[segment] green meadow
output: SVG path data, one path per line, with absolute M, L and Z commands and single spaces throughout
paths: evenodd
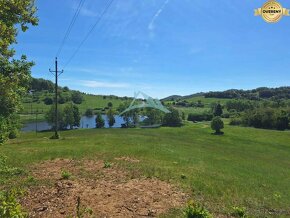
M 202 204 L 214 214 L 229 214 L 233 206 L 245 207 L 248 214 L 254 217 L 286 217 L 290 215 L 290 131 L 283 132 L 225 125 L 225 134 L 221 136 L 213 135 L 208 122 L 201 123 L 186 123 L 182 128 L 170 128 L 164 127 L 157 129 L 98 129 L 65 131 L 61 133 L 61 140 L 50 140 L 51 132 L 39 133 L 21 133 L 21 136 L 0 147 L 1 152 L 7 156 L 10 165 L 23 168 L 29 171 L 29 167 L 33 164 L 45 160 L 49 160 L 57 158 L 90 159 L 97 159 L 109 161 L 113 163 L 118 162 L 119 166 L 126 169 L 133 175 L 137 173 L 146 177 L 153 177 L 170 182 L 182 188 L 194 201 Z M 120 163 L 114 158 L 123 156 L 139 159 L 139 163 L 124 162 Z

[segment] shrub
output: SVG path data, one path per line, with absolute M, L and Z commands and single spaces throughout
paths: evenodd
M 85 116 L 90 117 L 91 117 L 95 114 L 94 113 L 93 109 L 87 109 L 85 113 Z
M 12 190 L 3 192 L 0 192 L 0 217 L 3 218 L 10 218 L 14 217 L 17 218 L 25 218 L 29 216 L 24 212 L 22 210 L 21 206 L 17 200 L 17 198 L 23 195 L 23 192 L 15 189 Z
M 182 121 L 179 115 L 179 112 L 175 109 L 172 108 L 170 109 L 171 113 L 169 113 L 165 114 L 164 118 L 163 119 L 163 126 L 178 127 L 182 126 Z
M 281 114 L 277 116 L 276 126 L 277 130 L 283 130 L 288 129 L 289 125 L 289 119 L 287 115 L 282 113 Z
M 230 113 L 226 112 L 222 114 L 221 117 L 224 118 L 230 118 Z
M 184 211 L 184 214 L 186 218 L 210 218 L 214 217 L 208 212 L 210 211 L 207 210 L 203 207 L 197 204 L 195 204 L 191 201 L 190 201 Z
M 211 127 L 214 131 L 215 129 L 215 134 L 220 134 L 223 132 L 219 131 L 224 128 L 224 124 L 221 118 L 217 116 L 218 117 L 214 117 L 211 123 Z
M 212 120 L 213 116 L 214 115 L 208 112 L 205 112 L 201 114 L 192 114 L 194 113 L 189 114 L 187 120 L 190 121 L 196 122 L 203 121 L 208 121 Z
M 214 111 L 214 116 L 221 116 L 223 113 L 222 107 L 219 103 L 215 106 Z
M 23 170 L 18 168 L 8 166 L 7 163 L 7 157 L 3 155 L 0 155 L 0 175 L 1 177 L 6 175 L 7 176 L 19 175 L 19 174 L 23 173 Z
M 49 97 L 47 97 L 43 100 L 46 106 L 47 105 L 52 105 L 53 103 L 53 99 Z
M 73 102 L 73 103 L 77 104 L 81 104 L 83 101 L 83 97 L 81 93 L 79 92 L 73 92 L 71 98 Z
M 105 124 L 105 122 L 101 114 L 99 113 L 98 112 L 96 119 L 96 128 L 103 128 Z
M 111 109 L 109 109 L 107 113 L 107 117 L 109 126 L 111 128 L 115 123 L 114 111 Z
M 250 110 L 243 114 L 242 119 L 244 125 L 248 126 L 252 126 L 256 128 L 273 129 L 284 130 L 288 128 L 289 128 L 289 115 L 285 111 L 280 109 L 266 108 L 258 108 L 254 110 Z
M 231 118 L 229 124 L 230 125 L 241 125 L 242 123 L 242 119 L 237 117 L 233 117 L 235 118 Z

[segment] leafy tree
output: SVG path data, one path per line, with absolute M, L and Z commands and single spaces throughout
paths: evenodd
M 66 98 L 62 95 L 60 94 L 58 98 L 58 102 L 59 104 L 63 104 L 66 103 Z
M 92 109 L 87 109 L 85 113 L 85 116 L 90 117 L 92 117 L 94 114 L 94 110 Z
M 68 125 L 69 126 L 71 130 L 74 126 L 80 127 L 80 120 L 81 118 L 79 110 L 77 106 L 71 103 L 71 104 L 66 105 L 63 109 L 59 107 L 58 110 L 58 128 L 61 129 L 67 129 Z M 54 111 L 55 113 L 55 109 L 54 104 L 46 114 L 46 116 L 45 116 L 47 121 L 53 128 L 54 130 L 55 126 L 55 116 Z
M 190 113 L 187 118 L 188 121 L 198 122 L 201 121 L 211 121 L 213 117 L 213 114 L 208 111 L 204 111 L 206 112 L 198 113 Z
M 73 111 L 74 121 L 73 125 L 78 127 L 80 126 L 81 116 L 79 109 L 77 106 L 78 105 L 73 105 L 73 109 L 72 107 Z
M 65 125 L 70 127 L 71 130 L 74 126 L 80 126 L 80 120 L 81 118 L 78 107 L 76 105 L 72 104 L 67 104 L 64 109 L 64 113 L 63 113 Z
M 16 0 L 10 1 L 4 0 L 0 0 L 0 76 L 0 118 L 1 122 L 0 127 L 0 143 L 4 142 L 9 135 L 10 130 L 9 126 L 12 122 L 14 114 L 20 111 L 21 107 L 21 100 L 28 88 L 30 80 L 30 72 L 34 62 L 27 62 L 26 56 L 22 55 L 19 61 L 13 58 L 15 51 L 11 46 L 11 45 L 17 42 L 16 39 L 19 26 L 23 32 L 27 30 L 29 24 L 37 25 L 38 19 L 35 17 L 36 9 L 32 0 Z
M 216 116 L 216 118 L 215 116 L 211 122 L 211 127 L 214 131 L 215 129 L 215 134 L 220 134 L 223 132 L 219 131 L 224 128 L 224 124 L 222 120 L 219 116 Z
M 46 120 L 52 127 L 52 129 L 55 129 L 55 107 L 53 104 L 50 109 L 47 112 L 45 116 Z M 64 120 L 64 118 L 63 114 L 64 114 L 60 107 L 59 107 L 57 112 L 58 118 L 58 129 L 66 129 L 67 126 Z
M 214 110 L 214 116 L 220 116 L 224 113 L 223 112 L 221 104 L 218 103 L 215 107 Z
M 157 124 L 161 124 L 162 122 L 162 112 L 156 109 L 151 108 L 147 108 L 145 114 L 148 118 L 147 117 L 147 122 L 151 125 Z
M 282 111 L 279 115 L 278 113 L 276 124 L 277 131 L 278 130 L 285 130 L 289 128 L 289 118 L 286 113 L 287 112 Z
M 110 102 L 106 105 L 110 108 L 114 107 L 113 106 L 112 102 Z
M 77 104 L 81 104 L 83 101 L 83 97 L 81 93 L 76 91 L 74 93 L 73 91 L 71 98 L 73 102 L 73 103 Z
M 163 118 L 163 126 L 178 127 L 180 127 L 182 125 L 182 121 L 180 117 L 179 113 L 176 109 L 172 108 L 170 108 L 171 113 L 167 113 Z
M 43 100 L 46 105 L 52 105 L 53 103 L 53 99 L 49 97 L 47 97 Z
M 73 129 L 74 124 L 74 120 L 73 105 L 71 104 L 69 104 L 64 107 L 63 116 L 65 117 L 63 117 L 65 125 L 70 127 L 70 129 Z
M 31 24 L 35 26 L 38 22 L 38 20 L 35 16 L 36 8 L 34 4 L 34 0 L 16 0 L 10 1 L 4 0 L 0 0 L 0 18 L 1 16 L 0 24 L 1 28 L 0 35 L 0 51 L 1 57 L 8 58 L 12 57 L 16 51 L 9 46 L 17 42 L 16 38 L 18 34 L 18 28 L 20 25 L 21 30 L 24 32 L 28 29 L 28 25 Z
M 66 85 L 64 88 L 63 86 L 63 91 L 66 92 L 70 91 L 69 90 L 69 89 Z
M 242 117 L 242 123 L 247 126 L 252 126 L 256 128 L 272 129 L 283 130 L 289 128 L 289 116 L 286 111 L 280 109 L 276 109 L 267 107 L 260 107 L 262 108 L 257 108 L 254 110 L 249 110 L 244 113 Z
M 132 111 L 129 111 L 125 113 L 124 112 L 121 116 L 125 122 L 127 127 L 130 126 L 131 121 L 134 114 L 134 111 L 130 110 Z M 130 103 L 131 102 L 125 102 L 121 104 L 120 104 L 118 108 L 118 112 L 121 113 L 129 107 Z
M 96 119 L 96 128 L 103 128 L 105 124 L 105 122 L 101 114 L 102 113 L 98 113 Z
M 49 92 L 53 92 L 54 90 L 54 86 L 53 82 L 52 82 L 48 80 L 42 79 L 32 78 L 31 83 L 31 89 L 35 91 L 40 91 L 47 90 Z
M 114 113 L 112 109 L 110 108 L 107 113 L 107 117 L 109 126 L 111 128 L 115 123 Z

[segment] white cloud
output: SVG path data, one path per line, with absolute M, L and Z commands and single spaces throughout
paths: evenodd
M 156 13 L 153 17 L 151 21 L 148 26 L 148 28 L 151 32 L 152 31 L 155 29 L 155 23 L 158 18 L 166 6 L 169 2 L 171 0 L 165 0 L 162 6 L 161 7 Z
M 85 80 L 81 80 L 80 83 L 81 86 L 92 88 L 126 88 L 130 87 L 130 85 L 125 83 L 115 83 L 107 82 L 93 81 Z

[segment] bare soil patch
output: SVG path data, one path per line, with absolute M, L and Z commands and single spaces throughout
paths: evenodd
M 61 159 L 51 161 L 47 161 L 39 164 L 32 167 L 32 175 L 39 180 L 48 180 L 52 185 L 35 186 L 30 188 L 21 203 L 25 209 L 29 212 L 30 217 L 76 217 L 76 206 L 77 198 L 80 197 L 82 207 L 92 209 L 93 213 L 93 217 L 143 217 L 145 216 L 154 217 L 166 212 L 172 208 L 184 206 L 188 196 L 173 186 L 165 182 L 155 179 L 137 178 L 139 179 L 131 179 L 128 173 L 115 166 L 105 169 L 103 161 L 91 161 L 85 160 L 81 161 Z M 67 180 L 61 179 L 61 172 L 64 170 L 70 172 L 73 176 Z M 89 217 L 88 213 L 85 217 Z

